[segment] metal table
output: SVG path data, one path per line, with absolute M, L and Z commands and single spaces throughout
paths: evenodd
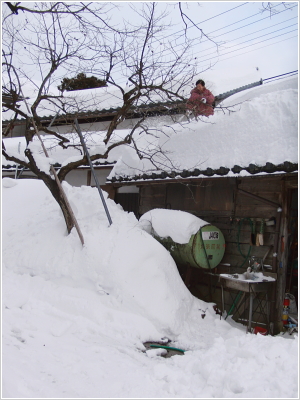
M 243 297 L 247 292 L 249 295 L 249 309 L 248 328 L 248 332 L 252 331 L 251 330 L 252 319 L 253 307 L 253 300 L 257 293 L 266 293 L 266 301 L 268 301 L 267 294 L 272 284 L 276 281 L 265 280 L 267 281 L 241 280 L 236 278 L 232 275 L 226 275 L 222 274 L 224 275 L 220 275 L 220 281 L 222 292 L 222 312 L 224 313 L 225 309 L 224 302 L 224 288 L 230 289 L 237 290 L 244 293 Z M 269 314 L 267 311 L 267 324 L 269 330 Z

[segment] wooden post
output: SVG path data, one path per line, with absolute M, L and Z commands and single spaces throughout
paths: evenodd
M 278 334 L 283 328 L 282 319 L 283 303 L 285 291 L 286 277 L 286 271 L 287 267 L 286 258 L 287 250 L 286 248 L 282 249 L 282 244 L 280 239 L 282 236 L 287 243 L 287 205 L 286 188 L 285 181 L 282 181 L 282 209 L 277 209 L 278 227 L 276 225 L 276 248 L 274 249 L 277 255 L 277 256 L 273 265 L 273 269 L 276 265 L 277 270 L 276 293 L 275 291 L 274 307 L 272 315 L 274 324 L 274 334 Z M 277 218 L 276 221 L 277 224 Z
M 91 186 L 91 170 L 88 170 L 87 173 L 87 186 Z

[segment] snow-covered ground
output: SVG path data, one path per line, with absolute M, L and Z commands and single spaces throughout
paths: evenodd
M 298 398 L 298 336 L 280 335 L 273 337 L 246 333 L 244 327 L 216 314 L 211 303 L 206 303 L 192 296 L 180 278 L 175 264 L 169 253 L 150 235 L 145 231 L 132 213 L 125 212 L 111 200 L 106 200 L 113 223 L 109 226 L 97 189 L 89 187 L 76 188 L 64 183 L 64 187 L 86 242 L 83 247 L 75 230 L 68 236 L 60 209 L 43 183 L 35 180 L 15 180 L 4 177 L 2 186 L 2 398 Z M 169 340 L 172 346 L 185 350 L 184 354 L 165 358 L 158 355 L 161 350 L 155 348 L 148 350 L 142 344 L 147 341 Z M 171 224 L 168 233 L 176 235 L 176 224 Z

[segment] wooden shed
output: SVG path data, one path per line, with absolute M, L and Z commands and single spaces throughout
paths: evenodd
M 298 287 L 297 272 L 295 265 L 298 252 L 298 172 L 282 172 L 240 177 L 217 176 L 201 178 L 191 177 L 173 179 L 148 179 L 132 182 L 113 182 L 114 188 L 133 185 L 139 187 L 139 192 L 131 204 L 129 198 L 125 194 L 117 199 L 126 211 L 134 211 L 137 217 L 152 209 L 157 208 L 180 210 L 191 213 L 219 228 L 224 235 L 226 244 L 224 256 L 220 264 L 211 271 L 178 264 L 179 273 L 193 294 L 203 300 L 216 303 L 218 310 L 222 309 L 220 274 L 230 274 L 241 273 L 246 270 L 253 257 L 263 261 L 263 273 L 276 279 L 265 297 L 265 292 L 260 300 L 257 296 L 257 303 L 253 321 L 263 327 L 267 323 L 270 333 L 276 334 L 282 330 L 283 301 L 286 292 L 293 294 L 297 300 Z M 238 322 L 247 321 L 248 306 L 246 300 L 237 311 L 238 293 L 225 292 L 225 308 L 227 313 L 233 313 Z
M 116 188 L 117 193 L 132 186 L 138 188 L 138 200 L 135 212 L 138 217 L 150 210 L 157 208 L 186 211 L 195 215 L 220 230 L 225 237 L 225 250 L 222 260 L 212 269 L 208 261 L 205 266 L 193 267 L 174 253 L 179 271 L 184 281 L 194 295 L 206 301 L 215 303 L 217 309 L 233 320 L 247 325 L 248 332 L 261 327 L 271 334 L 277 334 L 285 326 L 287 311 L 283 306 L 286 293 L 297 301 L 298 291 L 297 269 L 298 265 L 298 108 L 298 78 L 292 78 L 284 81 L 256 87 L 229 98 L 222 105 L 229 106 L 238 101 L 241 107 L 232 114 L 218 114 L 208 120 L 193 122 L 186 125 L 177 133 L 167 127 L 161 136 L 158 130 L 152 143 L 158 154 L 147 161 L 135 160 L 131 167 L 120 161 L 110 175 L 111 184 Z M 119 198 L 115 198 L 129 211 L 135 211 L 125 203 L 126 193 Z M 261 272 L 248 279 L 247 270 L 250 266 L 252 270 L 260 268 Z M 253 285 L 259 275 L 262 285 Z M 202 248 L 209 249 L 202 236 Z M 157 169 L 152 165 L 157 161 Z

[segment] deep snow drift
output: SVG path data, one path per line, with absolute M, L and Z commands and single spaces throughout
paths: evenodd
M 2 181 L 2 245 L 2 398 L 250 398 L 298 398 L 298 336 L 267 336 L 246 334 L 245 328 L 229 319 L 223 320 L 213 309 L 213 305 L 194 298 L 182 282 L 173 259 L 165 249 L 141 227 L 133 214 L 125 212 L 111 200 L 106 200 L 114 224 L 109 225 L 97 189 L 89 187 L 78 188 L 63 184 L 83 234 L 86 244 L 82 246 L 75 229 L 67 236 L 62 213 L 48 190 L 40 180 L 13 180 L 5 177 Z M 160 357 L 157 350 L 147 350 L 142 344 L 147 341 L 157 341 L 171 339 L 172 345 L 185 350 L 184 354 L 166 358 Z

